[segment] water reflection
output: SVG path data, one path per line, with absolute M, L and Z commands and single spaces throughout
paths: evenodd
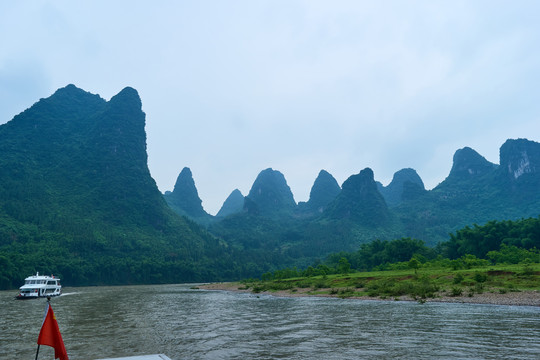
M 247 294 L 194 290 L 188 285 L 165 285 L 161 286 L 103 287 L 66 289 L 65 293 L 74 293 L 51 300 L 71 360 L 163 353 L 174 359 L 305 359 L 412 358 L 421 359 L 444 358 L 448 359 L 493 358 L 540 359 L 540 308 L 524 307 L 433 303 L 421 305 L 416 303 L 367 301 L 320 298 L 280 298 Z M 2 302 L 0 322 L 0 359 L 33 358 L 45 304 L 45 300 L 13 301 L 14 292 L 0 292 Z M 40 358 L 52 358 L 52 348 L 41 347 Z

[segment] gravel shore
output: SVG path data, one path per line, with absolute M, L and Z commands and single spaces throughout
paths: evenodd
M 467 295 L 452 297 L 441 294 L 434 298 L 428 298 L 425 302 L 471 303 L 476 304 L 508 305 L 523 306 L 540 306 L 540 292 L 536 291 L 527 291 L 500 293 L 486 291 L 472 296 Z M 298 288 L 297 289 L 282 291 L 269 291 L 260 293 L 274 296 L 283 297 L 303 297 L 308 296 L 331 297 L 339 297 L 339 294 L 310 294 L 311 289 Z M 198 288 L 208 290 L 215 290 L 251 293 L 250 290 L 243 289 L 244 285 L 239 283 L 227 282 L 225 283 L 211 283 L 198 286 Z M 378 297 L 358 296 L 348 297 L 348 299 L 383 300 L 417 301 L 407 296 L 382 299 Z M 331 289 L 321 289 L 317 291 L 328 291 Z

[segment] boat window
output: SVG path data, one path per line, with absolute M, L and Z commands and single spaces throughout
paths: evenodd
M 54 281 L 49 281 L 48 280 L 47 285 L 56 285 L 56 282 Z
M 21 291 L 21 292 L 26 294 L 38 292 L 38 289 L 25 289 Z

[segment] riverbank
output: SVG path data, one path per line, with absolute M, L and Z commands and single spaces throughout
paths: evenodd
M 198 288 L 206 290 L 215 290 L 262 294 L 283 297 L 295 297 L 308 296 L 329 297 L 353 299 L 366 300 L 383 300 L 406 301 L 433 302 L 461 303 L 476 304 L 508 305 L 525 306 L 540 306 L 540 291 L 536 290 L 520 290 L 488 289 L 480 291 L 464 291 L 460 294 L 452 293 L 447 290 L 437 291 L 428 297 L 422 297 L 406 295 L 392 296 L 383 295 L 381 296 L 370 296 L 361 291 L 365 289 L 335 288 L 322 288 L 290 287 L 287 289 L 266 289 L 255 286 L 250 287 L 243 283 L 237 282 L 224 282 L 222 283 L 211 283 L 198 286 Z
M 200 287 L 209 290 L 222 290 L 259 293 L 285 297 L 309 296 L 330 297 L 373 300 L 418 301 L 422 302 L 475 303 L 480 304 L 540 306 L 540 263 L 526 263 L 515 265 L 494 265 L 455 270 L 443 267 L 433 268 L 356 272 L 300 277 L 265 279 L 267 280 L 249 279 L 238 282 L 208 284 Z
M 443 293 L 437 294 L 432 298 L 421 299 L 422 302 L 470 303 L 475 304 L 507 305 L 520 306 L 540 306 L 540 292 L 536 290 L 530 291 L 508 292 L 505 293 L 487 292 L 478 293 L 471 295 L 449 296 Z M 331 289 L 318 289 L 316 292 L 311 289 L 301 288 L 295 288 L 287 290 L 269 290 L 256 293 L 281 297 L 305 297 L 310 296 L 343 298 L 365 300 L 383 300 L 406 301 L 419 301 L 419 299 L 414 299 L 409 296 L 384 297 L 364 296 L 353 295 L 351 296 L 344 296 L 338 292 L 333 294 Z M 252 290 L 246 289 L 245 285 L 237 282 L 226 282 L 222 283 L 211 283 L 198 286 L 199 289 L 210 290 L 229 291 L 247 293 L 254 293 Z

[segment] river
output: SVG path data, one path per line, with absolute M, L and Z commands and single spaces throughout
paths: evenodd
M 420 304 L 414 302 L 353 300 L 329 298 L 283 298 L 261 295 L 192 289 L 190 285 L 138 286 L 64 288 L 64 295 L 51 300 L 70 360 L 89 359 L 163 353 L 173 359 L 432 359 L 540 359 L 540 307 L 432 303 Z M 21 301 L 14 300 L 17 291 L 0 291 L 0 359 L 34 359 L 37 341 L 46 303 L 44 299 Z M 39 359 L 53 359 L 53 349 L 42 345 Z

